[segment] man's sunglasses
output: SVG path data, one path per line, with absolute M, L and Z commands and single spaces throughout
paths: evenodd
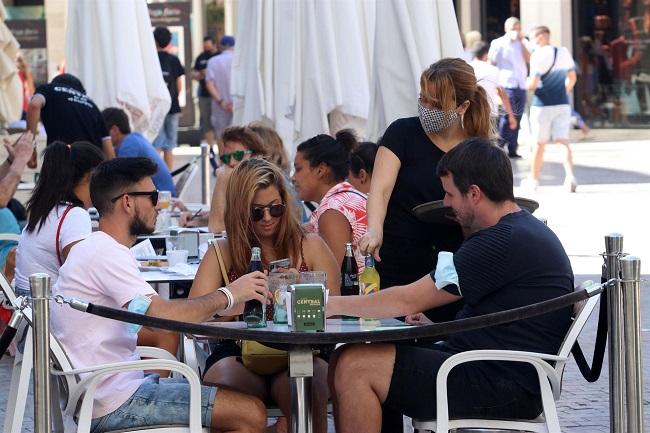
M 111 202 L 114 203 L 119 199 L 125 195 L 138 196 L 148 196 L 151 201 L 153 206 L 157 206 L 159 196 L 159 192 L 156 190 L 152 191 L 146 191 L 126 192 L 121 194 L 111 199 Z
M 229 164 L 229 163 L 232 157 L 233 158 L 237 161 L 241 162 L 244 158 L 245 155 L 249 155 L 253 153 L 252 150 L 239 150 L 229 153 L 225 153 L 221 155 L 220 156 L 221 161 L 225 164 Z
M 258 206 L 252 207 L 251 212 L 251 219 L 256 222 L 262 220 L 265 214 L 265 210 L 268 209 L 270 216 L 276 218 L 282 216 L 285 210 L 285 204 L 273 204 L 265 206 Z

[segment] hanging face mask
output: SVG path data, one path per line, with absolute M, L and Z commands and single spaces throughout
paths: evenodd
M 418 103 L 419 118 L 424 131 L 428 134 L 441 132 L 451 126 L 458 117 L 458 112 L 454 111 L 444 111 L 437 109 L 433 109 L 426 107 L 420 103 Z
M 519 39 L 519 31 L 515 30 L 510 30 L 512 31 L 508 31 L 507 34 L 510 40 L 514 41 L 518 39 Z

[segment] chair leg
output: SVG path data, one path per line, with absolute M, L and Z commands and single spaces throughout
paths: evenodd
M 26 406 L 33 363 L 32 350 L 32 340 L 31 329 L 29 329 L 26 336 L 23 354 L 17 353 L 14 362 L 6 412 L 5 414 L 4 433 L 21 433 L 24 416 Z

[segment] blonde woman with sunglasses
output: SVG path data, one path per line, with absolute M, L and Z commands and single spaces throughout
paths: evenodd
M 268 152 L 267 148 L 261 138 L 253 131 L 248 127 L 228 127 L 224 132 L 221 138 L 222 143 L 219 147 L 219 157 L 221 165 L 217 170 L 216 175 L 216 182 L 212 198 L 208 222 L 208 226 L 211 232 L 216 233 L 221 233 L 225 228 L 224 217 L 226 189 L 231 175 L 234 168 L 238 166 L 241 162 L 254 158 L 260 158 L 266 156 Z
M 340 274 L 334 256 L 322 239 L 317 234 L 306 234 L 300 223 L 299 210 L 289 192 L 285 176 L 274 164 L 261 159 L 244 160 L 233 170 L 226 191 L 225 225 L 228 237 L 217 241 L 229 282 L 250 277 L 247 271 L 252 247 L 261 247 L 263 267 L 268 270 L 269 263 L 276 260 L 289 259 L 291 271 L 324 271 L 327 275 L 327 286 L 332 294 L 340 294 Z M 247 369 L 241 362 L 241 349 L 233 342 L 224 341 L 216 345 L 206 363 L 205 382 L 225 387 L 256 396 L 263 401 L 273 400 L 286 416 L 290 416 L 291 408 L 289 381 L 286 369 L 270 375 L 259 375 Z M 211 248 L 203 258 L 190 292 L 189 298 L 206 295 L 225 285 L 216 250 Z M 319 357 L 314 357 L 313 401 L 315 433 L 327 433 L 326 407 L 328 398 L 327 375 L 327 362 Z M 286 431 L 286 420 L 279 421 L 277 431 Z M 235 315 L 241 314 L 241 305 L 238 311 L 231 310 L 227 313 Z

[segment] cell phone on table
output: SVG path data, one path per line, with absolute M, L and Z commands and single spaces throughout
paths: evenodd
M 289 258 L 285 258 L 279 260 L 271 261 L 269 265 L 269 272 L 273 272 L 279 269 L 288 269 L 290 266 L 290 260 Z

